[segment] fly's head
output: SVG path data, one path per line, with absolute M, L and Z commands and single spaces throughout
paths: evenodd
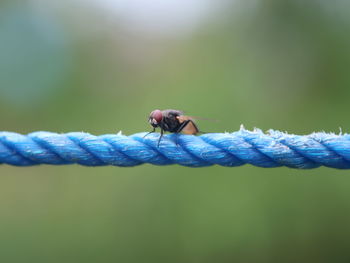
M 157 109 L 158 110 L 155 110 L 150 113 L 149 120 L 148 120 L 151 126 L 153 126 L 155 128 L 159 127 L 159 125 L 162 121 L 163 117 L 162 111 L 161 111 Z

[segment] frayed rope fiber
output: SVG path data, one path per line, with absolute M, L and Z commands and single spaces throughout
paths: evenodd
M 154 133 L 144 137 L 146 133 L 139 133 L 129 136 L 122 135 L 121 133 L 96 136 L 87 133 L 77 132 L 62 134 L 47 132 L 36 132 L 26 135 L 10 132 L 0 132 L 0 164 L 6 164 L 18 166 L 29 166 L 41 164 L 61 165 L 66 164 L 78 164 L 88 166 L 101 166 L 105 165 L 124 166 L 134 166 L 146 163 L 157 165 L 179 164 L 184 166 L 195 167 L 210 166 L 214 164 L 231 167 L 240 166 L 248 163 L 260 167 L 276 167 L 285 166 L 293 168 L 307 169 L 322 166 L 343 169 L 350 169 L 350 134 L 338 135 L 330 133 L 315 133 L 303 136 L 290 134 L 271 130 L 265 133 L 260 130 L 249 131 L 242 128 L 238 131 L 231 133 L 210 133 L 199 136 L 176 134 L 165 135 L 157 147 L 159 133 Z

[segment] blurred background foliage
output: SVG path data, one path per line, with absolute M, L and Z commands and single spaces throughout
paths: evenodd
M 0 8 L 0 129 L 23 133 L 41 130 L 60 132 L 81 131 L 97 134 L 122 132 L 128 134 L 150 130 L 146 120 L 151 109 L 180 108 L 190 115 L 219 119 L 218 123 L 199 121 L 202 130 L 213 132 L 236 131 L 242 123 L 248 128 L 274 129 L 303 134 L 321 130 L 339 132 L 339 126 L 345 132 L 350 130 L 348 118 L 350 89 L 350 2 L 345 0 L 324 1 L 276 0 L 245 1 L 241 0 L 150 0 L 58 0 L 1 0 Z M 4 166 L 0 167 L 0 262 L 349 262 L 348 241 L 350 234 L 350 179 L 349 172 L 323 168 L 307 171 L 301 171 L 284 168 L 265 169 L 248 166 L 233 168 L 214 167 L 194 169 L 177 166 L 157 167 L 146 165 L 133 168 L 102 167 L 89 168 L 72 165 L 63 167 L 46 166 L 23 168 Z

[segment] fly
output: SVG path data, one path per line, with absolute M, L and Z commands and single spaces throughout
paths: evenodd
M 169 109 L 167 110 L 161 110 L 163 111 L 157 109 L 151 112 L 148 120 L 153 128 L 153 130 L 145 135 L 144 137 L 151 133 L 155 132 L 155 129 L 159 127 L 161 129 L 160 136 L 158 142 L 158 148 L 164 132 L 178 133 L 182 132 L 185 134 L 194 135 L 199 133 L 199 129 L 191 117 L 184 115 L 182 111 Z

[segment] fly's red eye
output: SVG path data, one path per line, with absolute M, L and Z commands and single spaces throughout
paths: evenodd
M 157 121 L 158 123 L 162 121 L 162 116 L 163 118 L 162 112 L 159 110 L 155 110 L 151 113 L 151 117 Z

